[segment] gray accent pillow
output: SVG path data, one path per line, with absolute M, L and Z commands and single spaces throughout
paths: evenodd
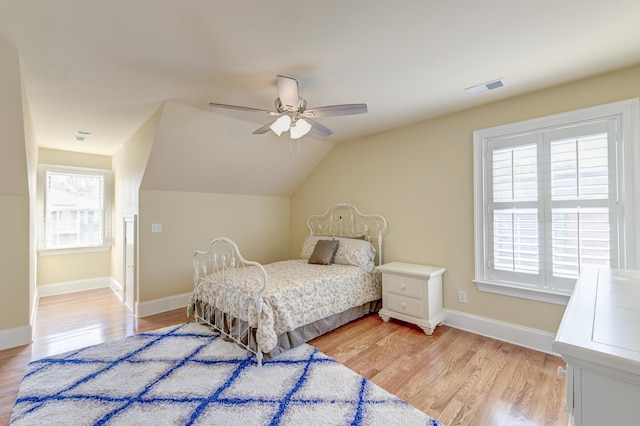
M 338 246 L 339 242 L 338 240 L 318 240 L 310 257 L 308 263 L 311 264 L 329 265 L 333 263 Z

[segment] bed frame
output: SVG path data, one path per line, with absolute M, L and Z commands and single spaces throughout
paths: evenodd
M 262 310 L 262 295 L 267 286 L 268 279 L 266 272 L 260 263 L 253 261 L 249 261 L 243 258 L 235 242 L 225 237 L 218 237 L 213 240 L 206 251 L 196 251 L 193 256 L 194 276 L 194 289 L 203 279 L 214 290 L 219 288 L 242 296 L 243 300 L 250 299 L 250 303 L 243 303 L 246 307 L 246 318 L 255 318 L 255 328 L 259 327 Z M 255 337 L 245 323 L 223 314 L 220 310 L 210 306 L 204 307 L 195 302 L 194 307 L 195 321 L 208 325 L 227 338 L 256 355 L 258 365 L 261 365 L 263 355 Z M 257 273 L 250 273 L 248 268 L 253 266 L 258 269 Z
M 362 236 L 377 248 L 376 259 L 376 265 L 382 265 L 382 247 L 383 235 L 387 228 L 387 224 L 386 220 L 383 216 L 375 214 L 367 215 L 362 214 L 354 205 L 347 203 L 338 203 L 328 208 L 326 212 L 320 215 L 312 215 L 308 217 L 307 224 L 310 232 L 310 236 L 327 236 L 349 238 L 360 237 Z
M 196 251 L 193 256 L 194 276 L 194 287 L 204 279 L 214 292 L 218 289 L 227 292 L 232 292 L 238 301 L 237 309 L 244 305 L 242 315 L 251 319 L 249 323 L 222 312 L 226 310 L 221 307 L 204 306 L 196 302 L 192 305 L 196 321 L 210 326 L 226 338 L 231 340 L 255 355 L 258 365 L 262 365 L 263 353 L 251 329 L 259 329 L 262 312 L 262 296 L 268 284 L 268 275 L 259 262 L 244 260 L 235 242 L 225 237 L 218 237 L 212 241 L 206 251 Z M 363 237 L 377 248 L 376 265 L 382 264 L 382 237 L 387 228 L 386 219 L 379 215 L 364 215 L 353 205 L 346 203 L 340 203 L 329 207 L 325 213 L 318 215 L 312 215 L 306 220 L 311 236 L 327 236 L 348 238 Z M 337 326 L 349 321 L 335 318 L 333 323 Z

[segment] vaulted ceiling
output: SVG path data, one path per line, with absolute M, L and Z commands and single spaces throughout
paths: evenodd
M 481 104 L 578 79 L 640 62 L 640 3 L 636 0 L 450 0 L 409 0 L 393 2 L 384 0 L 327 1 L 117 0 L 0 0 L 0 45 L 19 51 L 22 74 L 39 146 L 67 150 L 112 155 L 166 101 L 171 101 L 173 114 L 158 135 L 168 152 L 180 157 L 180 143 L 196 146 L 202 157 L 217 157 L 229 172 L 252 177 L 221 188 L 219 192 L 285 194 L 316 165 L 334 144 Z M 368 114 L 320 119 L 334 134 L 322 140 L 310 135 L 302 138 L 300 156 L 295 143 L 290 157 L 288 136 L 250 134 L 270 120 L 264 114 L 210 109 L 209 101 L 272 110 L 276 96 L 275 78 L 279 73 L 299 79 L 301 95 L 311 107 L 347 103 L 368 103 Z M 477 96 L 469 96 L 463 89 L 504 77 L 505 87 Z M 275 182 L 255 192 L 246 189 L 264 180 Z M 75 140 L 79 130 L 92 133 L 85 141 Z

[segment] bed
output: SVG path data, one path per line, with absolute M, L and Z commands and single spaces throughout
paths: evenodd
M 257 262 L 244 259 L 236 243 L 227 237 L 216 237 L 205 251 L 196 251 L 193 257 L 194 287 L 188 307 L 188 316 L 195 315 L 195 321 L 208 325 L 254 354 L 260 366 L 263 357 L 272 357 L 369 313 L 377 312 L 381 306 L 381 275 L 376 267 L 382 263 L 382 239 L 388 225 L 382 215 L 360 213 L 356 207 L 346 202 L 330 206 L 325 213 L 308 217 L 309 234 L 302 245 L 299 258 L 262 265 Z

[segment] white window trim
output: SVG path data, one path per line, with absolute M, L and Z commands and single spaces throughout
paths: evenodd
M 112 170 L 45 164 L 38 164 L 38 175 L 36 195 L 37 208 L 39 217 L 37 224 L 38 246 L 38 254 L 44 256 L 96 252 L 111 250 L 111 237 L 112 233 L 111 224 L 111 220 L 113 204 L 112 197 Z M 45 192 L 46 184 L 45 180 L 47 171 L 69 172 L 102 174 L 105 179 L 104 189 L 105 191 L 105 200 L 104 204 L 105 216 L 103 244 L 99 245 L 82 247 L 56 248 L 44 248 L 45 244 Z
M 486 207 L 485 202 L 486 172 L 485 168 L 486 140 L 491 137 L 509 135 L 541 130 L 545 128 L 605 117 L 620 116 L 623 124 L 623 152 L 618 157 L 622 164 L 625 185 L 623 197 L 625 201 L 623 214 L 625 225 L 623 251 L 620 255 L 620 268 L 633 269 L 640 267 L 640 224 L 636 212 L 640 212 L 640 166 L 639 126 L 640 118 L 640 98 L 635 98 L 622 101 L 525 121 L 475 131 L 473 135 L 474 153 L 474 229 L 475 275 L 474 282 L 481 291 L 563 305 L 568 303 L 570 292 L 552 291 L 515 283 L 493 282 L 486 278 L 486 268 L 487 260 L 485 252 L 486 241 L 485 228 Z

